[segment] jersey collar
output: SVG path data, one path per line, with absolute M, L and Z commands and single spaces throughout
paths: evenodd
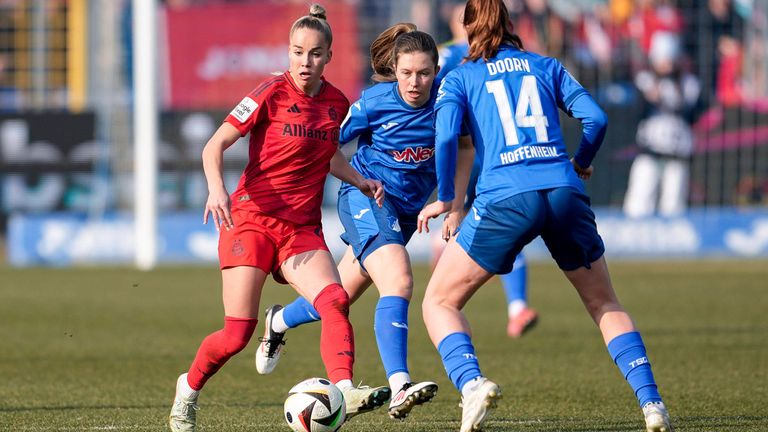
M 426 103 L 420 107 L 414 107 L 405 102 L 399 93 L 398 88 L 398 84 L 396 81 L 392 83 L 392 90 L 395 100 L 402 106 L 407 109 L 415 111 L 422 110 L 430 106 L 436 94 L 436 88 L 434 82 L 431 89 L 430 96 Z
M 286 70 L 283 75 L 285 79 L 289 84 L 296 94 L 302 97 L 308 98 L 312 98 L 320 96 L 323 94 L 326 88 L 326 80 L 323 74 L 320 78 L 321 86 L 319 92 L 314 96 L 310 96 L 303 92 L 296 84 L 294 80 L 289 71 Z

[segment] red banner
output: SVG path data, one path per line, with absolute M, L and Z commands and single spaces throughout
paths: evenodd
M 170 108 L 217 109 L 230 109 L 246 94 L 272 73 L 285 71 L 288 66 L 288 36 L 291 25 L 298 18 L 309 13 L 305 4 L 277 4 L 273 3 L 235 4 L 218 4 L 166 10 L 167 44 L 168 97 L 167 104 Z M 324 5 L 334 36 L 333 47 L 334 57 L 325 72 L 326 78 L 353 100 L 357 98 L 362 84 L 362 67 L 358 44 L 357 11 L 355 6 L 342 1 L 325 1 Z

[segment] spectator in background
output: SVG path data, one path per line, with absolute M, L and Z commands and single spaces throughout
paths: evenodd
M 627 18 L 631 10 L 631 4 L 615 5 L 597 1 L 586 9 L 577 17 L 572 45 L 571 56 L 575 63 L 580 82 L 587 87 L 596 87 L 609 81 L 628 80 L 632 77 L 628 67 L 631 50 L 627 49 L 628 39 Z
M 562 57 L 564 50 L 565 21 L 550 9 L 546 0 L 523 0 L 520 14 L 511 17 L 512 21 L 516 23 L 517 33 L 525 42 L 525 47 L 527 51 L 553 57 Z
M 630 37 L 636 40 L 641 51 L 646 57 L 650 53 L 653 36 L 660 31 L 667 32 L 679 35 L 683 29 L 683 16 L 679 9 L 669 0 L 637 0 L 635 10 L 632 17 L 629 21 L 629 27 Z
M 646 104 L 645 117 L 639 124 L 636 138 L 640 153 L 633 162 L 630 172 L 628 189 L 624 201 L 624 212 L 630 217 L 645 217 L 657 213 L 663 216 L 674 216 L 683 213 L 686 208 L 689 178 L 689 160 L 692 154 L 693 142 L 691 127 L 693 113 L 698 101 L 700 90 L 699 80 L 692 75 L 684 72 L 679 67 L 682 58 L 679 38 L 676 34 L 668 32 L 656 32 L 652 38 L 649 54 L 650 69 L 639 72 L 634 80 Z
M 708 0 L 705 8 L 701 7 L 696 9 L 695 17 L 685 34 L 689 38 L 686 44 L 694 53 L 694 62 L 696 66 L 696 74 L 701 79 L 703 94 L 707 96 L 705 102 L 713 102 L 730 104 L 737 101 L 736 80 L 740 71 L 741 48 L 744 24 L 742 19 L 736 12 L 731 0 Z

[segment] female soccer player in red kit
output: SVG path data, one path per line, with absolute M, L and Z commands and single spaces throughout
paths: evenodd
M 224 327 L 204 339 L 188 372 L 178 377 L 175 398 L 170 417 L 171 431 L 194 432 L 196 425 L 197 398 L 206 381 L 219 370 L 228 359 L 246 347 L 256 327 L 261 291 L 268 274 L 272 272 L 277 280 L 286 282 L 313 304 L 322 317 L 321 354 L 328 376 L 344 393 L 348 414 L 383 405 L 390 397 L 390 388 L 353 387 L 354 337 L 348 314 L 349 298 L 340 283 L 335 264 L 323 238 L 320 209 L 325 178 L 329 172 L 344 181 L 353 184 L 381 206 L 384 192 L 380 182 L 364 178 L 352 168 L 338 149 L 339 129 L 349 107 L 347 98 L 321 76 L 331 57 L 332 34 L 321 5 L 311 5 L 310 14 L 295 21 L 290 32 L 288 71 L 261 84 L 241 101 L 205 146 L 202 157 L 209 193 L 204 213 L 204 224 L 211 217 L 220 233 L 219 254 L 223 288 Z M 230 197 L 222 180 L 222 153 L 241 137 L 250 132 L 249 161 L 236 190 Z

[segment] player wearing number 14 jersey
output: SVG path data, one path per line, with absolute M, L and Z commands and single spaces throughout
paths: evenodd
M 672 427 L 653 375 L 644 342 L 614 292 L 603 253 L 604 249 L 581 179 L 589 179 L 593 173 L 592 161 L 602 142 L 607 124 L 607 117 L 594 100 L 557 60 L 524 51 L 522 40 L 514 32 L 503 0 L 467 0 L 463 22 L 470 46 L 466 63 L 448 74 L 439 89 L 436 104 L 436 167 L 438 183 L 438 200 L 423 209 L 418 219 L 419 230 L 430 219 L 449 210 L 455 195 L 454 186 L 457 158 L 457 139 L 463 120 L 468 119 L 474 144 L 482 162 L 477 188 L 477 197 L 470 213 L 463 221 L 456 241 L 448 244 L 428 284 L 423 303 L 423 317 L 431 339 L 441 356 L 446 372 L 462 395 L 462 432 L 478 431 L 501 395 L 500 387 L 482 375 L 471 339 L 468 322 L 461 310 L 477 289 L 494 274 L 509 272 L 519 250 L 537 236 L 541 236 L 555 261 L 576 289 L 592 319 L 598 326 L 610 355 L 633 390 L 645 417 L 647 432 L 670 432 Z M 569 160 L 558 119 L 558 109 L 581 121 L 583 132 L 580 144 L 573 158 Z

